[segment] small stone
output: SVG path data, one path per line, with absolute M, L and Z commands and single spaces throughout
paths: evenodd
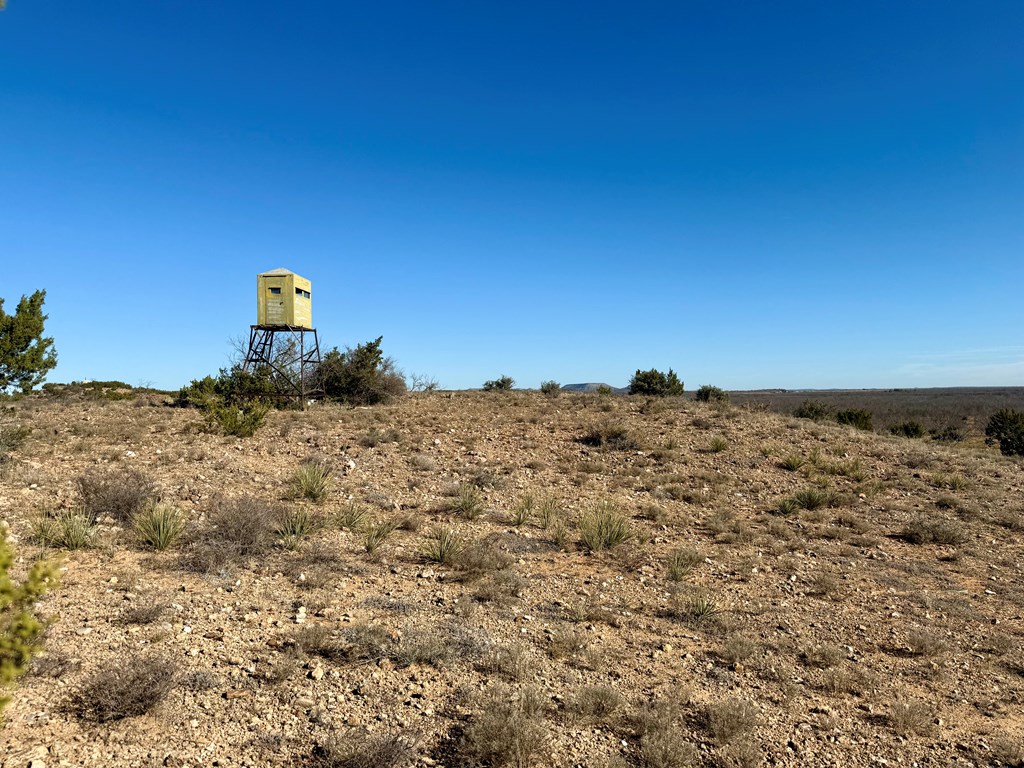
M 312 708 L 315 704 L 314 700 L 310 698 L 306 697 L 297 697 L 294 702 L 296 706 L 302 709 L 308 709 Z
M 319 665 L 309 672 L 309 677 L 315 681 L 319 681 L 323 679 L 325 672 L 324 667 Z

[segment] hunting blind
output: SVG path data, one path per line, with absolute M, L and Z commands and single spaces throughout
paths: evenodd
M 311 312 L 311 285 L 310 281 L 285 269 L 276 269 L 257 276 L 258 294 L 258 302 L 257 325 L 266 327 L 275 326 L 285 326 L 312 329 Z
M 251 326 L 249 345 L 243 368 L 248 371 L 264 367 L 271 371 L 275 380 L 281 385 L 281 396 L 297 397 L 304 408 L 309 395 L 316 393 L 312 380 L 321 361 L 317 331 L 311 325 L 311 281 L 285 269 L 280 268 L 257 275 L 257 324 Z

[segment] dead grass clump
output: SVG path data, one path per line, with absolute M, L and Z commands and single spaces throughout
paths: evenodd
M 889 717 L 890 723 L 894 730 L 903 735 L 909 735 L 914 734 L 924 736 L 930 735 L 934 731 L 935 723 L 935 715 L 934 710 L 930 704 L 919 700 L 912 700 L 904 702 L 897 702 L 893 704 L 891 713 Z
M 501 550 L 494 542 L 485 539 L 474 541 L 466 545 L 454 560 L 454 564 L 462 581 L 473 581 L 495 572 L 503 570 L 511 565 L 513 558 L 507 553 Z
M 592 721 L 602 721 L 607 719 L 620 708 L 623 703 L 623 697 L 617 690 L 609 686 L 586 686 L 577 693 L 570 701 L 567 708 L 571 716 L 575 718 Z
M 549 653 L 552 658 L 559 659 L 581 655 L 590 645 L 585 633 L 573 627 L 556 630 L 550 637 Z
M 350 625 L 343 633 L 347 644 L 344 650 L 344 658 L 350 661 L 375 661 L 389 656 L 394 646 L 394 640 L 391 632 L 384 627 L 376 624 L 364 623 Z
M 637 450 L 640 446 L 625 426 L 616 422 L 606 421 L 591 427 L 579 437 L 576 441 L 588 446 L 618 450 Z
M 212 572 L 236 562 L 267 554 L 277 539 L 281 523 L 285 516 L 283 508 L 279 505 L 249 496 L 217 501 L 208 516 L 210 528 L 197 533 L 183 554 L 184 564 L 191 569 L 203 572 Z
M 516 598 L 522 596 L 528 584 L 525 578 L 510 570 L 500 570 L 482 581 L 474 593 L 474 598 L 481 602 L 489 602 L 504 606 Z
M 750 638 L 739 634 L 733 634 L 727 639 L 718 652 L 719 657 L 725 661 L 733 664 L 744 661 L 753 655 L 758 650 L 758 644 Z
M 907 640 L 908 647 L 913 655 L 918 656 L 936 656 L 949 650 L 949 645 L 945 639 L 939 636 L 929 632 L 921 630 L 910 631 Z
M 333 735 L 328 739 L 318 742 L 313 748 L 309 763 L 310 768 L 404 768 L 414 761 L 416 754 L 416 739 L 396 734 L 375 735 L 362 733 L 357 735 Z
M 689 768 L 700 764 L 696 748 L 682 739 L 679 726 L 684 714 L 683 706 L 689 701 L 690 691 L 680 688 L 672 699 L 662 699 L 642 705 L 638 710 L 627 717 L 626 721 L 639 738 L 637 761 L 642 768 Z
M 440 627 L 427 629 L 409 626 L 404 629 L 400 640 L 393 654 L 394 661 L 401 666 L 410 666 L 416 664 L 427 664 L 438 668 L 442 668 L 457 660 L 479 657 L 483 652 L 484 642 L 481 636 L 457 621 L 450 621 Z
M 301 653 L 312 656 L 319 656 L 329 660 L 342 661 L 353 660 L 353 657 L 361 658 L 359 649 L 354 648 L 355 643 L 347 642 L 338 637 L 325 626 L 317 624 L 309 624 L 298 629 L 291 639 L 295 646 Z M 354 625 L 350 628 L 357 634 L 362 630 L 365 625 Z M 390 641 L 390 637 L 383 637 L 380 642 L 386 646 Z M 370 631 L 378 629 L 375 624 Z
M 541 720 L 545 706 L 543 694 L 535 688 L 527 687 L 513 693 L 502 687 L 497 687 L 481 698 L 479 703 L 480 711 L 470 722 L 464 732 L 460 749 L 463 758 L 473 765 L 508 766 L 512 768 L 528 768 L 534 764 L 534 758 L 548 741 L 548 733 Z
M 749 702 L 739 699 L 728 699 L 708 707 L 706 716 L 708 728 L 716 742 L 722 746 L 749 739 L 758 723 L 757 708 Z
M 77 478 L 76 483 L 82 510 L 91 523 L 95 524 L 101 517 L 108 516 L 121 523 L 127 523 L 149 503 L 157 497 L 157 486 L 145 473 L 132 469 L 112 471 L 105 473 L 95 472 L 84 474 Z
M 840 647 L 833 644 L 824 643 L 810 646 L 802 650 L 800 655 L 802 660 L 807 666 L 816 668 L 827 669 L 835 666 L 843 659 L 844 655 L 843 651 Z
M 124 608 L 118 617 L 118 623 L 129 625 L 144 625 L 153 623 L 161 617 L 170 603 L 166 600 L 159 600 L 151 597 L 140 599 Z
M 504 645 L 493 646 L 485 655 L 480 665 L 481 672 L 500 674 L 514 681 L 521 681 L 527 678 L 534 668 L 530 655 L 522 644 Z
M 81 719 L 102 723 L 145 714 L 162 701 L 174 686 L 176 665 L 173 661 L 152 657 L 119 658 L 116 663 L 95 673 L 72 698 L 70 704 L 70 711 Z
M 400 442 L 401 438 L 401 434 L 395 429 L 390 429 L 383 431 L 373 427 L 366 433 L 360 437 L 359 442 L 363 447 L 372 448 L 382 444 Z
M 918 544 L 928 544 L 955 545 L 963 542 L 966 538 L 963 528 L 954 521 L 933 519 L 922 515 L 917 515 L 910 520 L 900 533 L 901 538 L 911 543 Z

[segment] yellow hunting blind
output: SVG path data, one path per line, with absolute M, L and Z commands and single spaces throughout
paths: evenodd
M 258 325 L 270 327 L 291 327 L 312 329 L 311 308 L 311 281 L 282 268 L 258 274 Z

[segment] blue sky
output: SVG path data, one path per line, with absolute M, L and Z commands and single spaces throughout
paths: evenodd
M 625 384 L 636 368 L 675 368 L 690 389 L 706 382 L 729 388 L 1024 385 L 1024 4 L 1017 2 L 514 2 L 137 2 L 80 3 L 10 0 L 0 16 L 0 290 L 10 312 L 21 295 L 42 287 L 60 361 L 50 380 L 114 378 L 173 389 L 221 367 L 255 318 L 255 275 L 282 265 L 312 280 L 314 321 L 326 346 L 349 346 L 384 335 L 384 348 L 406 372 L 433 376 L 446 388 L 468 388 L 506 373 L 530 388 L 547 379 Z

